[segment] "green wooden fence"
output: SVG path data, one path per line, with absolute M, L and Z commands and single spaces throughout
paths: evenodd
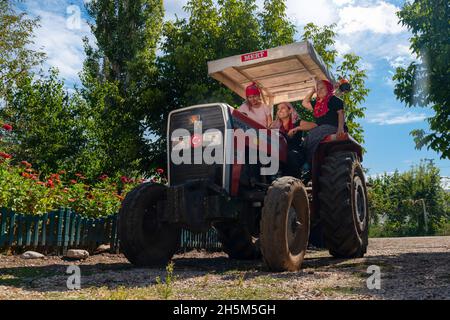
M 40 216 L 29 215 L 17 213 L 1 207 L 0 212 L 0 249 L 25 250 L 33 249 L 45 253 L 64 254 L 67 249 L 75 248 L 93 250 L 102 244 L 110 244 L 112 251 L 119 252 L 119 243 L 117 235 L 117 215 L 97 219 L 82 217 L 70 209 L 63 208 Z M 182 230 L 181 243 L 180 251 L 188 251 L 194 249 L 204 249 L 212 251 L 217 251 L 221 250 L 221 245 L 217 238 L 216 230 L 212 229 L 209 232 L 201 234 L 193 234 L 186 230 Z

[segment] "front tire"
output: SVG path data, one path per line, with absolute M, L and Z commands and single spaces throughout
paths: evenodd
M 236 222 L 221 222 L 214 224 L 214 227 L 217 231 L 219 240 L 222 244 L 223 250 L 229 257 L 230 259 L 241 260 L 255 260 L 261 258 L 261 253 L 258 244 L 258 239 L 252 236 L 247 227 Z
M 277 271 L 298 271 L 301 267 L 307 248 L 309 235 L 310 219 L 309 203 L 306 189 L 300 180 L 292 177 L 282 177 L 273 182 L 266 195 L 262 212 L 260 242 L 263 259 L 270 270 Z
M 128 193 L 119 212 L 118 227 L 118 233 L 120 244 L 120 248 L 126 257 L 133 265 L 140 266 L 150 266 L 163 265 L 167 264 L 179 248 L 181 232 L 179 227 L 169 224 L 158 224 L 157 213 L 157 202 L 164 199 L 166 195 L 166 187 L 160 184 L 146 183 L 137 187 Z
M 319 199 L 320 205 L 320 217 L 323 225 L 323 233 L 325 244 L 332 256 L 339 258 L 352 258 L 363 257 L 367 250 L 368 240 L 368 228 L 369 214 L 367 202 L 367 192 L 363 170 L 358 158 L 355 153 L 345 151 L 333 153 L 325 158 L 324 162 L 321 168 Z

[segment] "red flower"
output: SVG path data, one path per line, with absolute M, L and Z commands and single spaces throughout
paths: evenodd
M 86 179 L 86 177 L 85 177 L 81 174 L 80 173 L 76 173 L 75 176 L 76 176 L 83 180 L 84 179 Z
M 67 193 L 69 189 L 67 187 L 62 190 L 64 191 L 62 192 Z
M 122 183 L 126 184 L 126 183 L 130 182 L 130 179 L 127 177 L 126 176 L 122 176 L 121 179 Z
M 44 186 L 46 184 L 43 182 L 40 181 L 36 182 L 36 184 Z
M 98 178 L 102 181 L 106 180 L 107 178 L 108 180 L 108 176 L 105 174 L 102 175 Z
M 58 172 L 60 173 L 58 174 L 62 175 L 66 174 L 66 171 L 62 170 Z
M 10 124 L 3 124 L 2 128 L 3 126 L 3 130 L 4 129 L 7 131 L 12 131 L 13 128 L 12 127 Z
M 164 170 L 161 168 L 159 168 L 155 171 L 157 171 L 157 173 L 161 175 L 164 174 Z
M 21 176 L 22 174 L 22 177 L 29 178 L 32 176 L 30 174 L 26 172 L 22 172 Z
M 21 161 L 21 164 L 25 165 L 28 169 L 29 168 L 32 166 L 29 162 L 25 161 Z
M 9 154 L 2 152 L 0 152 L 0 157 L 4 158 L 5 159 L 9 159 L 13 157 Z
M 28 168 L 24 170 L 25 172 L 32 173 L 34 170 L 30 168 Z
M 46 185 L 48 186 L 46 187 L 54 188 L 54 184 L 52 179 L 50 179 L 48 180 Z
M 73 184 L 77 184 L 77 181 L 72 179 L 71 181 L 70 179 L 70 183 Z

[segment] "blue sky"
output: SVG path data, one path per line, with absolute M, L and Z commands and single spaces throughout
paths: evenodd
M 432 114 L 427 108 L 407 108 L 395 98 L 393 91 L 392 74 L 397 66 L 406 65 L 414 59 L 409 49 L 410 32 L 398 24 L 398 19 L 395 14 L 403 4 L 404 0 L 287 0 L 289 18 L 295 23 L 300 32 L 308 21 L 320 25 L 337 24 L 338 36 L 335 47 L 341 55 L 352 51 L 362 57 L 362 63 L 368 74 L 367 85 L 371 91 L 364 105 L 367 109 L 365 118 L 360 120 L 365 132 L 365 147 L 367 151 L 364 161 L 364 166 L 369 169 L 369 174 L 407 170 L 414 164 L 418 164 L 421 159 L 433 159 L 441 169 L 442 175 L 450 177 L 450 160 L 439 160 L 439 155 L 433 151 L 415 150 L 413 139 L 409 134 L 414 129 L 429 130 L 426 118 Z M 82 38 L 86 36 L 94 43 L 94 39 L 87 22 L 88 17 L 82 4 L 89 0 L 25 0 L 19 7 L 29 14 L 41 17 L 41 27 L 36 32 L 35 46 L 47 53 L 46 67 L 57 67 L 69 87 L 79 84 L 78 74 L 81 70 L 84 57 Z M 173 19 L 176 15 L 180 17 L 186 16 L 182 8 L 187 0 L 164 0 L 166 19 Z M 264 0 L 257 0 L 259 6 Z

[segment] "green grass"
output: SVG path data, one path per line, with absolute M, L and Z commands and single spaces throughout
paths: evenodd
M 21 267 L 19 268 L 10 268 L 2 270 L 2 275 L 0 275 L 0 285 L 7 286 L 23 286 L 35 279 L 45 277 L 54 274 L 53 270 L 48 270 L 32 268 Z
M 337 286 L 335 287 L 327 287 L 319 289 L 322 292 L 327 295 L 340 294 L 347 295 L 351 295 L 358 294 L 358 292 L 359 288 L 353 287 L 343 287 Z

